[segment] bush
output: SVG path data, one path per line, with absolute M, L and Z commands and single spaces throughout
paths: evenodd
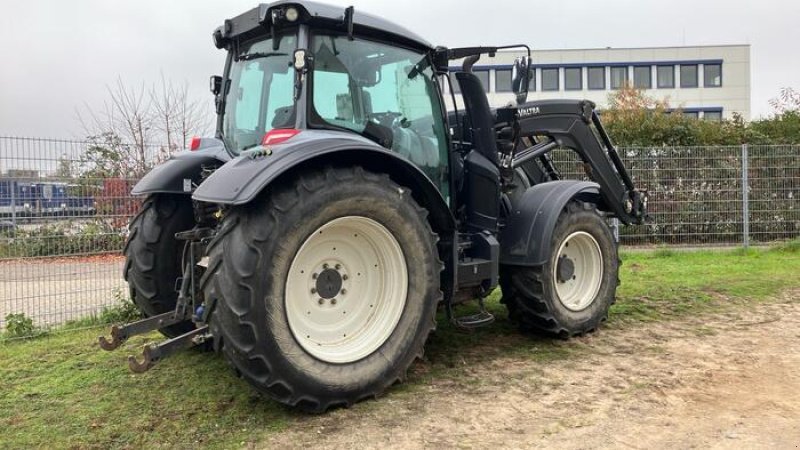
M 12 233 L 0 238 L 0 258 L 42 257 L 49 256 L 65 256 L 109 252 L 117 252 L 121 250 L 125 239 L 124 233 L 101 220 L 87 223 L 66 221 L 53 224 L 46 224 L 31 230 L 17 229 Z
M 64 328 L 69 329 L 83 328 L 101 325 L 118 324 L 127 323 L 142 319 L 143 316 L 141 312 L 128 296 L 124 294 L 122 290 L 118 289 L 114 289 L 111 294 L 114 299 L 114 304 L 103 307 L 101 311 L 82 318 L 71 320 L 65 323 Z
M 108 307 L 104 307 L 100 313 L 98 318 L 100 322 L 104 324 L 125 323 L 141 319 L 142 313 L 129 297 L 123 293 L 121 289 L 114 289 L 112 295 L 115 300 L 115 305 Z
M 622 243 L 633 245 L 652 244 L 728 244 L 741 242 L 743 230 L 741 145 L 705 147 L 619 147 L 620 156 L 638 188 L 650 191 L 648 211 L 652 220 L 643 226 L 620 228 Z M 754 242 L 767 242 L 800 236 L 800 162 L 800 146 L 750 146 L 748 164 L 750 238 Z M 552 155 L 557 167 L 566 179 L 586 179 L 575 152 L 558 148 Z
M 648 97 L 643 91 L 627 86 L 609 96 L 609 108 L 602 112 L 604 124 L 615 143 L 620 146 L 698 146 L 756 144 L 800 144 L 800 103 L 800 95 L 789 89 L 784 89 L 779 100 L 772 101 L 776 112 L 772 117 L 761 119 L 748 123 L 740 116 L 736 115 L 731 119 L 718 122 L 697 119 L 684 116 L 679 108 L 672 111 L 667 101 L 659 101 Z
M 622 146 L 689 146 L 712 145 L 738 145 L 743 143 L 768 144 L 774 142 L 769 136 L 764 134 L 762 130 L 751 127 L 739 116 L 720 122 L 701 120 L 684 116 L 679 108 L 671 112 L 668 101 L 658 101 L 645 95 L 642 91 L 628 86 L 609 96 L 609 108 L 603 112 L 604 125 L 616 144 Z
M 2 337 L 7 338 L 16 338 L 31 337 L 41 333 L 41 330 L 34 323 L 33 319 L 27 316 L 23 313 L 12 313 L 5 316 L 6 327 Z

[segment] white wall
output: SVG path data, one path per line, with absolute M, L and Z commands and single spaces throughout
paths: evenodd
M 564 90 L 564 68 L 559 68 L 559 91 L 541 91 L 541 68 L 537 68 L 536 79 L 536 88 L 529 93 L 528 100 L 563 98 L 592 100 L 602 108 L 607 105 L 608 96 L 615 91 L 610 90 L 610 66 L 606 66 L 606 90 L 588 90 L 587 66 L 627 63 L 629 80 L 633 81 L 633 65 L 652 63 L 651 76 L 652 88 L 644 90 L 648 96 L 660 99 L 667 99 L 671 108 L 696 109 L 722 109 L 724 118 L 731 118 L 736 112 L 748 120 L 750 116 L 750 45 L 732 45 L 728 46 L 712 46 L 610 49 L 546 50 L 533 51 L 533 65 L 583 65 L 582 74 L 583 90 Z M 704 87 L 702 61 L 722 60 L 722 87 Z M 680 72 L 678 63 L 699 62 L 698 73 L 698 88 L 680 88 Z M 658 89 L 655 63 L 675 64 L 675 89 Z M 477 69 L 509 66 L 521 52 L 500 52 L 493 58 L 485 56 L 475 65 Z M 492 69 L 489 98 L 491 106 L 500 106 L 514 101 L 514 94 L 509 92 L 502 93 L 494 92 L 494 73 Z M 458 106 L 463 106 L 457 94 Z M 460 65 L 454 62 L 452 66 Z

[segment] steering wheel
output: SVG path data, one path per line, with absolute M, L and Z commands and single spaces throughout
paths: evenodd
M 393 129 L 400 127 L 400 122 L 403 116 L 401 113 L 397 112 L 388 111 L 386 112 L 376 113 L 372 113 L 369 115 L 369 119 L 372 120 L 385 127 Z

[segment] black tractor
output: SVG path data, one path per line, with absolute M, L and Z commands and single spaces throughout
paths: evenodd
M 129 359 L 131 370 L 141 372 L 178 349 L 204 343 L 222 353 L 245 380 L 277 401 L 306 410 L 321 411 L 376 396 L 403 378 L 412 361 L 420 357 L 441 306 L 454 326 L 466 329 L 488 325 L 495 319 L 482 302 L 500 285 L 509 317 L 523 328 L 566 338 L 595 330 L 606 317 L 618 284 L 617 246 L 608 221 L 639 224 L 645 216 L 646 195 L 635 189 L 591 102 L 571 100 L 525 101 L 532 67 L 527 46 L 452 48 L 436 47 L 404 28 L 375 16 L 308 1 L 280 1 L 260 6 L 227 21 L 212 34 L 216 47 L 227 51 L 223 75 L 210 78 L 217 111 L 216 137 L 192 140 L 191 148 L 152 170 L 132 191 L 145 197 L 141 212 L 131 221 L 124 272 L 133 299 L 147 319 L 111 329 L 112 339 L 100 338 L 102 348 L 115 349 L 131 335 L 158 329 L 170 339 L 145 347 L 143 357 Z M 515 47 L 528 51 L 514 63 L 513 82 L 516 104 L 492 110 L 472 66 L 482 56 Z M 556 148 L 575 151 L 585 167 L 587 181 L 562 180 L 551 155 Z M 456 316 L 454 304 L 476 301 L 478 314 Z

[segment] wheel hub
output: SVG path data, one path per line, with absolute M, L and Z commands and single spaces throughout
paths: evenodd
M 379 348 L 390 336 L 399 322 L 404 309 L 408 287 L 408 270 L 403 252 L 397 240 L 385 226 L 369 218 L 358 216 L 348 216 L 332 220 L 309 235 L 294 257 L 287 278 L 285 303 L 289 327 L 296 340 L 305 351 L 320 360 L 331 363 L 348 363 L 364 358 Z
M 558 299 L 566 308 L 572 311 L 580 311 L 590 306 L 595 299 L 601 287 L 603 276 L 603 253 L 597 240 L 590 234 L 584 231 L 577 231 L 566 237 L 562 242 L 558 250 L 552 276 L 556 280 L 555 288 Z
M 575 265 L 573 261 L 568 257 L 566 255 L 562 255 L 558 262 L 557 271 L 557 278 L 559 282 L 564 283 L 572 278 L 575 274 Z
M 318 295 L 324 299 L 331 299 L 341 292 L 343 282 L 341 274 L 335 269 L 329 268 L 324 270 L 317 276 L 316 283 L 316 291 Z

